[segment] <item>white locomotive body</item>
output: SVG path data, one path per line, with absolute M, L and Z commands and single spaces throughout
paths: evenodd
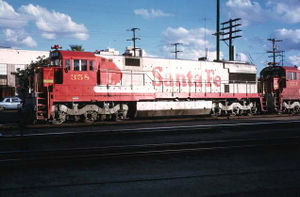
M 251 64 L 239 62 L 219 62 L 167 59 L 147 57 L 141 57 L 106 55 L 98 55 L 99 56 L 115 64 L 122 74 L 121 79 L 112 76 L 117 70 L 104 69 L 100 67 L 100 72 L 106 73 L 106 83 L 95 86 L 94 90 L 98 93 L 109 93 L 113 95 L 130 95 L 130 99 L 121 96 L 119 101 L 135 100 L 137 115 L 141 116 L 182 115 L 208 114 L 211 113 L 217 114 L 227 113 L 236 114 L 256 111 L 259 100 L 259 96 L 257 92 L 256 67 Z M 120 81 L 114 81 L 115 78 Z

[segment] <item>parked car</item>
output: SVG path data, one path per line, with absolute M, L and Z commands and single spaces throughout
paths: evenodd
M 0 103 L 0 110 L 13 109 L 21 109 L 22 105 L 21 101 L 23 101 L 20 98 L 16 97 L 7 97 L 3 99 Z

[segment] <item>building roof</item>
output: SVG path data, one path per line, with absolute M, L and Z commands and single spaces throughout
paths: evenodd
M 49 57 L 49 51 L 40 51 L 24 50 L 14 49 L 4 48 L 0 48 L 0 64 L 6 64 L 25 65 L 29 64 L 33 61 L 37 61 L 37 57 L 41 56 Z

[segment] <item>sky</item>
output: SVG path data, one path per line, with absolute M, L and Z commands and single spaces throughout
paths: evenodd
M 207 47 L 209 60 L 215 60 L 216 43 L 213 35 L 216 31 L 216 0 L 96 0 L 50 0 L 2 0 L 0 7 L 0 47 L 8 47 L 20 49 L 48 51 L 55 43 L 68 50 L 70 45 L 81 45 L 85 51 L 92 51 L 113 48 L 123 53 L 126 47 L 133 44 L 127 39 L 132 39 L 132 32 L 128 30 L 134 27 L 140 28 L 135 34 L 141 39 L 137 41 L 137 46 L 145 50 L 147 56 L 170 58 L 174 58 L 174 47 L 170 44 L 178 42 L 183 44 L 177 47 L 181 52 L 177 54 L 180 59 L 197 59 L 204 56 Z M 221 0 L 221 23 L 236 18 L 241 18 L 241 32 L 237 34 L 243 36 L 233 41 L 236 51 L 236 59 L 255 63 L 259 71 L 266 66 L 267 62 L 272 61 L 267 53 L 272 47 L 271 42 L 266 39 L 273 38 L 283 40 L 277 43 L 278 50 L 284 50 L 284 65 L 300 65 L 300 0 Z M 221 59 L 228 59 L 228 47 L 225 42 L 221 42 Z

